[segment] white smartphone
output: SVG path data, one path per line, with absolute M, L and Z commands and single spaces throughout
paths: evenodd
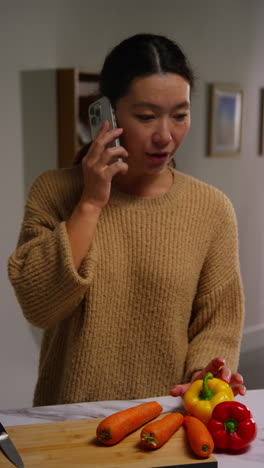
M 115 115 L 114 111 L 108 98 L 104 96 L 94 102 L 89 106 L 88 113 L 92 141 L 97 137 L 98 133 L 102 126 L 104 120 L 108 120 L 110 124 L 110 129 L 113 129 L 117 127 Z M 115 146 L 120 146 L 120 141 L 118 137 L 111 142 L 108 146 L 112 147 Z M 117 158 L 120 159 L 122 162 L 122 158 Z

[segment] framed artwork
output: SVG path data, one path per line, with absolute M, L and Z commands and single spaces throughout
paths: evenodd
M 243 96 L 243 92 L 240 86 L 223 84 L 212 84 L 210 87 L 210 100 L 208 134 L 208 156 L 216 157 L 219 156 L 239 156 L 241 152 L 242 122 Z
M 264 157 L 264 88 L 262 88 L 261 90 L 261 94 L 260 113 L 260 136 L 259 151 L 260 155 L 263 155 Z

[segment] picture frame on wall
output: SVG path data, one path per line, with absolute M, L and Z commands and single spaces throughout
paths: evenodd
M 264 88 L 261 89 L 260 104 L 260 137 L 259 148 L 259 152 L 261 156 L 264 156 Z
M 208 147 L 208 156 L 213 157 L 226 157 L 239 156 L 241 153 L 242 127 L 243 95 L 243 91 L 240 86 L 236 85 L 220 84 L 211 84 L 209 87 L 209 104 Z

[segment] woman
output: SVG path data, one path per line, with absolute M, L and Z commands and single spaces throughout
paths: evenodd
M 42 405 L 101 400 L 142 398 L 169 394 L 182 395 L 192 380 L 201 376 L 208 370 L 231 383 L 234 393 L 245 393 L 242 376 L 236 374 L 243 321 L 243 294 L 239 269 L 236 220 L 231 203 L 219 190 L 170 168 L 169 164 L 188 132 L 190 125 L 190 93 L 193 86 L 193 74 L 183 53 L 175 43 L 162 36 L 140 34 L 127 39 L 120 44 L 106 57 L 100 77 L 101 94 L 107 96 L 115 109 L 118 128 L 112 131 L 106 121 L 79 166 L 69 169 L 50 171 L 37 178 L 30 191 L 17 249 L 9 259 L 9 276 L 25 316 L 32 324 L 45 330 L 40 354 L 39 373 L 33 405 Z M 109 147 L 112 139 L 121 139 L 121 147 Z

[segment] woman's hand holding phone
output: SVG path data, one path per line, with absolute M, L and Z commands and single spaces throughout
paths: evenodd
M 122 133 L 124 129 L 118 128 L 110 130 L 110 125 L 108 121 L 104 121 L 102 126 L 96 138 L 92 143 L 87 153 L 83 159 L 82 164 L 84 180 L 84 188 L 80 203 L 88 203 L 98 208 L 103 208 L 108 202 L 110 194 L 112 178 L 119 172 L 125 174 L 128 169 L 127 163 L 117 158 L 127 158 L 128 154 L 124 147 L 120 146 L 108 146 L 114 139 L 119 137 Z
M 87 153 L 82 160 L 82 164 L 84 183 L 83 193 L 70 218 L 67 222 L 66 226 L 71 247 L 74 264 L 78 271 L 84 259 L 91 247 L 102 208 L 107 204 L 110 196 L 112 178 L 119 172 L 125 174 L 129 166 L 124 161 L 116 161 L 117 157 L 126 158 L 128 154 L 124 147 L 120 146 L 107 147 L 112 140 L 120 136 L 123 130 L 119 128 L 111 130 L 109 122 L 105 121 L 95 140 L 92 143 Z

